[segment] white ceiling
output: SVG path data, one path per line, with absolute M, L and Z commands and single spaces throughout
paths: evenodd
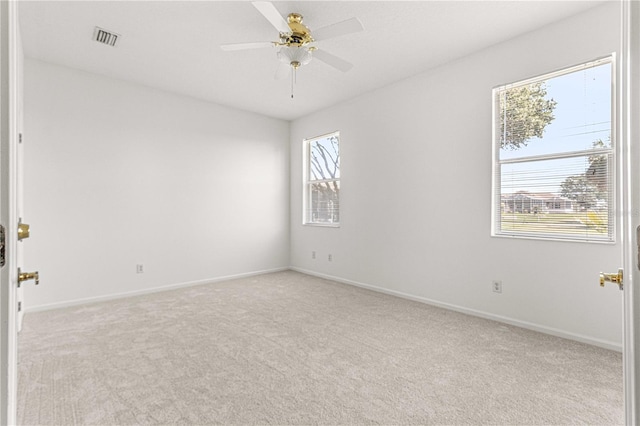
M 248 1 L 25 1 L 19 2 L 21 32 L 26 56 L 49 62 L 125 80 L 282 119 L 291 120 L 405 78 L 598 5 L 601 1 L 319 1 L 272 2 L 284 17 L 290 12 L 302 13 L 305 23 L 311 30 L 353 17 L 358 17 L 366 29 L 362 32 L 318 42 L 318 47 L 353 63 L 354 67 L 345 74 L 315 59 L 298 71 L 294 99 L 290 98 L 291 80 L 274 80 L 278 62 L 274 48 L 227 52 L 219 48 L 219 44 L 277 40 L 277 31 Z M 91 40 L 95 25 L 119 33 L 122 37 L 114 49 Z

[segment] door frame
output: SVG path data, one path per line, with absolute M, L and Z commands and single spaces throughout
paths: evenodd
M 640 292 L 636 289 L 640 282 L 640 235 L 636 235 L 636 229 L 640 232 L 640 155 L 640 120 L 632 119 L 640 116 L 640 2 L 636 1 L 622 0 L 621 23 L 622 34 L 621 39 L 621 76 L 620 131 L 623 155 L 622 180 L 623 263 L 624 274 L 623 321 L 623 364 L 625 421 L 629 426 L 640 423 L 640 394 L 638 388 L 640 381 L 640 327 L 636 326 L 640 317 Z

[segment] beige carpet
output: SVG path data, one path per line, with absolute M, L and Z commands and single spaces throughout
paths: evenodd
M 78 424 L 428 424 L 623 424 L 621 354 L 542 334 L 288 271 L 108 302 L 26 315 L 19 348 L 19 424 Z

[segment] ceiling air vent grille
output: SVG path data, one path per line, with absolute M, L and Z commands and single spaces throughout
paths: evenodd
M 112 47 L 116 45 L 116 43 L 120 37 L 120 35 L 103 29 L 98 27 L 95 27 L 93 39 L 98 42 Z

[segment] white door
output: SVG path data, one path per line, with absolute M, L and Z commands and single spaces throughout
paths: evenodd
M 621 71 L 622 76 L 621 131 L 623 145 L 623 191 L 622 202 L 624 259 L 624 330 L 623 355 L 625 394 L 625 415 L 627 424 L 638 424 L 640 420 L 640 393 L 638 389 L 640 382 L 640 291 L 638 287 L 640 283 L 640 1 L 623 1 L 622 27 L 623 33 Z
M 23 158 L 24 124 L 23 113 L 24 109 L 23 98 L 24 86 L 23 58 L 22 43 L 18 26 L 16 33 L 17 42 L 15 47 L 17 54 L 15 59 L 16 65 L 16 91 L 17 95 L 16 104 L 16 123 L 18 135 L 17 145 L 15 145 L 16 158 L 15 163 L 16 195 L 16 214 L 20 223 L 18 233 L 18 243 L 16 247 L 16 257 L 18 267 L 24 270 L 23 263 L 23 248 L 24 240 L 29 237 L 29 225 L 25 223 L 25 218 L 23 208 Z M 21 330 L 24 313 L 24 286 L 19 286 L 17 291 L 18 321 L 17 326 L 18 332 Z
M 17 259 L 16 255 L 18 226 L 16 211 L 16 151 L 18 135 L 18 100 L 19 96 L 18 70 L 17 7 L 16 2 L 0 1 L 0 159 L 0 225 L 4 226 L 5 242 L 4 246 L 5 258 L 4 264 L 0 269 L 0 352 L 0 424 L 14 424 L 16 419 L 17 359 Z

